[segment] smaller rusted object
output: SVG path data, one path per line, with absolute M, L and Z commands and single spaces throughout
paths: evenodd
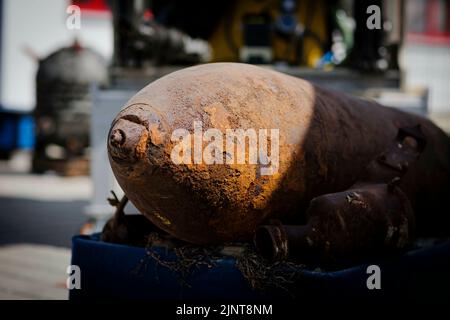
M 146 244 L 148 235 L 154 232 L 164 233 L 150 222 L 148 219 L 141 215 L 125 215 L 124 209 L 128 202 L 128 198 L 125 194 L 120 201 L 118 199 L 114 192 L 112 192 L 114 199 L 107 199 L 111 205 L 116 207 L 116 211 L 114 215 L 105 225 L 102 231 L 102 241 L 113 243 L 141 246 L 145 246 Z
M 260 253 L 269 260 L 284 260 L 291 258 L 306 261 L 311 258 L 318 259 L 324 263 L 339 264 L 348 260 L 357 260 L 371 254 L 396 251 L 404 248 L 409 244 L 414 232 L 414 213 L 409 199 L 399 186 L 401 181 L 401 177 L 406 173 L 407 168 L 415 162 L 425 147 L 426 142 L 419 126 L 408 128 L 400 128 L 396 140 L 388 150 L 379 156 L 369 164 L 364 176 L 348 190 L 341 192 L 322 195 L 313 199 L 306 213 L 308 220 L 307 225 L 283 225 L 277 221 L 271 224 L 259 227 L 255 233 L 254 242 Z

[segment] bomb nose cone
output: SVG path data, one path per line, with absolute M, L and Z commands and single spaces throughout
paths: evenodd
M 113 126 L 110 132 L 108 144 L 112 157 L 118 160 L 123 160 L 136 161 L 144 156 L 147 147 L 148 131 L 146 127 L 142 124 L 137 123 L 121 118 Z
M 116 129 L 111 133 L 110 138 L 110 143 L 115 147 L 119 147 L 123 145 L 125 141 L 125 136 L 124 132 L 120 129 Z

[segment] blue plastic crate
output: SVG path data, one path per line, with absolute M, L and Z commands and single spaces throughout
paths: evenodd
M 239 300 L 254 301 L 280 300 L 288 301 L 293 299 L 292 294 L 280 289 L 263 292 L 253 290 L 235 265 L 235 258 L 218 259 L 214 268 L 201 267 L 193 271 L 186 281 L 190 287 L 182 285 L 177 274 L 162 266 L 158 266 L 152 258 L 148 257 L 144 248 L 106 243 L 99 240 L 99 235 L 89 236 L 77 236 L 73 237 L 72 264 L 81 267 L 81 290 L 70 290 L 70 300 L 119 299 L 197 301 L 235 301 Z M 381 267 L 381 290 L 368 290 L 366 283 L 368 277 L 367 264 L 332 272 L 317 272 L 298 269 L 299 277 L 295 285 L 295 297 L 305 299 L 333 299 L 333 301 L 366 299 L 392 301 L 400 298 L 427 299 L 448 299 L 450 287 L 450 240 L 430 248 L 411 251 L 401 256 L 387 260 L 374 262 Z M 165 260 L 176 259 L 175 253 L 162 248 L 153 249 Z M 142 269 L 142 259 L 146 259 L 147 268 Z

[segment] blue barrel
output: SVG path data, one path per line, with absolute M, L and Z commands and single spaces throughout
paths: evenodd
M 4 155 L 9 155 L 13 150 L 20 149 L 31 150 L 34 146 L 34 121 L 32 116 L 28 113 L 0 110 L 0 152 Z

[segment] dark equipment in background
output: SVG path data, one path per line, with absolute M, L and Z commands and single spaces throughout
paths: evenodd
M 243 28 L 244 45 L 240 51 L 240 60 L 244 62 L 255 64 L 269 64 L 272 60 L 271 37 L 271 29 L 270 27 L 271 19 L 269 14 L 265 13 L 264 14 L 258 15 L 249 14 L 244 17 Z
M 114 0 L 109 2 L 113 15 L 114 37 L 114 49 L 113 66 L 127 68 L 142 68 L 154 65 L 175 64 L 183 65 L 204 62 L 208 59 L 210 54 L 208 45 L 206 41 L 199 39 L 195 39 L 176 29 L 166 27 L 154 20 L 153 13 L 149 1 L 126 1 Z
M 359 0 L 354 2 L 354 7 L 353 7 L 356 26 L 354 34 L 354 41 L 355 45 L 350 55 L 349 64 L 352 68 L 360 70 L 371 71 L 385 71 L 390 65 L 398 68 L 396 56 L 389 55 L 388 49 L 385 43 L 386 37 L 386 33 L 382 24 L 380 29 L 368 29 L 366 24 L 368 19 L 367 8 L 372 5 L 378 6 L 381 10 L 381 14 L 383 14 L 383 0 Z M 390 62 L 391 58 L 395 61 Z M 385 22 L 384 18 L 381 22 Z M 393 53 L 397 53 L 395 50 Z
M 178 0 L 163 1 L 155 0 L 150 2 L 154 19 L 167 27 L 177 28 L 192 37 L 198 37 L 208 41 L 212 49 L 212 62 L 276 63 L 285 63 L 296 66 L 321 67 L 324 59 L 336 65 L 344 62 L 344 66 L 357 70 L 375 70 L 398 69 L 397 52 L 401 41 L 402 25 L 398 15 L 403 9 L 402 1 L 394 1 L 388 4 L 383 0 L 370 1 L 338 0 L 325 1 L 319 0 L 260 0 L 225 1 L 211 2 L 200 0 L 187 2 Z M 381 9 L 382 29 L 368 29 L 365 24 L 370 15 L 365 11 L 369 5 L 376 5 Z M 334 45 L 341 40 L 334 37 L 336 32 L 343 33 L 345 50 L 348 60 L 329 58 L 335 54 Z
M 90 94 L 91 86 L 95 84 L 102 86 L 106 85 L 108 81 L 107 65 L 105 60 L 91 49 L 82 47 L 76 40 L 72 46 L 58 50 L 40 61 L 36 79 L 37 88 L 36 93 L 36 107 L 34 112 L 35 124 L 35 148 L 32 165 L 33 172 L 40 173 L 50 170 L 66 175 L 87 174 L 89 169 L 86 151 L 89 146 L 90 116 L 92 105 L 92 99 Z

